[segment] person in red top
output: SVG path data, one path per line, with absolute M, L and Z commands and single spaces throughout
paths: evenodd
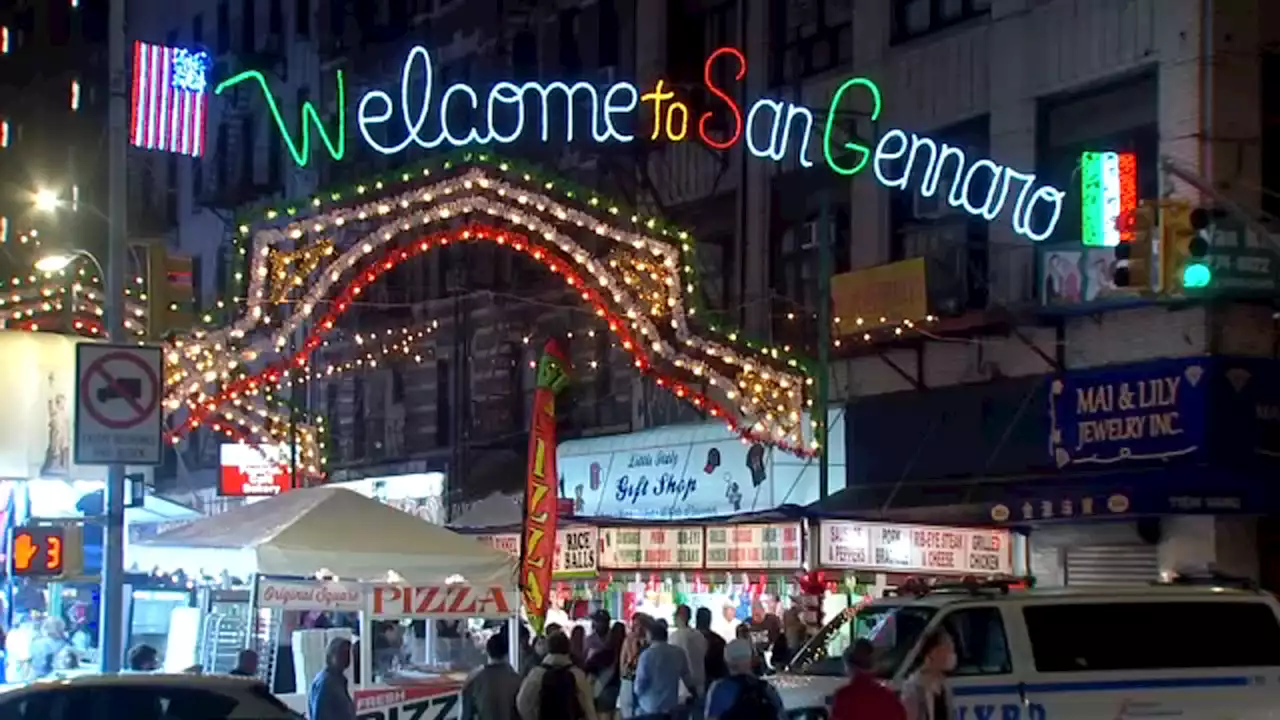
M 851 681 L 834 694 L 829 716 L 829 720 L 906 720 L 907 716 L 903 704 L 892 690 L 881 684 L 872 671 L 874 647 L 868 640 L 860 639 L 845 653 L 844 659 Z

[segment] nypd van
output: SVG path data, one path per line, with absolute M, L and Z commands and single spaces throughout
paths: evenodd
M 875 673 L 896 688 L 917 668 L 920 642 L 937 628 L 947 631 L 954 641 L 958 660 L 950 681 L 957 705 L 955 720 L 1116 720 L 1140 718 L 1177 718 L 1181 720 L 1231 720 L 1280 719 L 1280 605 L 1269 593 L 1214 585 L 1165 584 L 1134 588 L 1017 590 L 997 583 L 957 587 L 883 599 L 846 611 L 831 621 L 796 655 L 788 670 L 771 678 L 791 717 L 822 717 L 835 691 L 845 683 L 842 653 L 856 638 L 868 638 L 877 649 Z

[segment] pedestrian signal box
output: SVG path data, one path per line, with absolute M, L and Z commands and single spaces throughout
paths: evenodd
M 82 549 L 81 527 L 64 525 L 60 526 L 26 526 L 15 528 L 10 538 L 8 563 L 11 577 L 58 578 L 78 576 L 82 571 Z

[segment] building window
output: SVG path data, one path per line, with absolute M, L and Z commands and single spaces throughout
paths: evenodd
M 71 81 L 70 96 L 70 107 L 72 111 L 77 111 L 80 109 L 81 101 L 81 85 L 79 81 L 74 79 Z
M 247 52 L 252 52 L 256 50 L 256 20 L 257 0 L 244 0 L 242 9 L 240 46 L 242 51 Z
M 295 8 L 295 31 L 298 36 L 305 39 L 310 37 L 311 19 L 311 4 L 310 0 L 297 0 Z
M 668 3 L 667 31 L 668 35 L 667 74 L 673 80 L 701 83 L 706 58 L 717 49 L 728 46 L 738 47 L 738 17 L 736 0 L 722 0 L 704 9 L 691 8 L 682 0 Z M 713 77 L 719 87 L 732 88 L 737 69 L 732 62 L 719 62 L 713 69 Z
M 902 42 L 930 34 L 972 19 L 986 15 L 990 12 L 991 0 L 893 0 L 892 15 L 892 42 Z
M 10 51 L 10 29 L 6 26 L 0 27 L 0 54 L 8 54 Z
M 852 61 L 852 12 L 850 3 L 839 0 L 824 0 L 808 1 L 788 0 L 772 4 L 771 35 L 770 42 L 775 51 L 771 53 L 770 68 L 770 85 L 776 87 L 793 83 L 840 68 L 846 68 Z
M 11 127 L 9 121 L 5 120 L 0 122 L 0 148 L 8 148 L 11 144 Z
M 216 30 L 217 35 L 216 40 L 216 53 L 219 55 L 229 52 L 231 43 L 230 15 L 229 0 L 220 0 L 219 4 L 216 11 L 216 21 L 217 25 Z
M 283 14 L 282 0 L 272 0 L 269 7 L 268 28 L 268 34 L 278 37 L 283 34 L 284 19 Z

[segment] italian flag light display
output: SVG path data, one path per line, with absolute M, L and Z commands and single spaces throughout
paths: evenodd
M 1117 220 L 1129 216 L 1138 207 L 1136 157 L 1134 153 L 1100 152 L 1084 152 L 1081 159 L 1082 219 L 1082 243 L 1087 246 L 1114 246 L 1132 240 L 1132 233 L 1123 230 Z

